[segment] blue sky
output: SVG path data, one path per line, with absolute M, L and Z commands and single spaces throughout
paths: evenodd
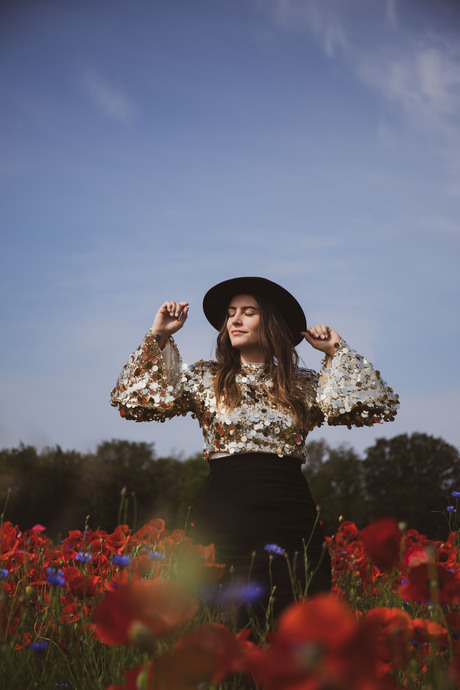
M 200 311 L 203 294 L 215 282 L 238 275 L 262 275 L 285 285 L 303 305 L 310 323 L 330 323 L 356 349 L 369 358 L 401 396 L 401 411 L 395 423 L 355 430 L 321 427 L 310 439 L 324 438 L 333 446 L 345 441 L 361 451 L 380 437 L 418 431 L 441 437 L 460 448 L 459 385 L 456 349 L 459 340 L 460 146 L 460 15 L 455 2 L 384 0 L 45 0 L 6 3 L 0 11 L 0 225 L 2 234 L 1 273 L 1 448 L 27 443 L 85 450 L 113 437 L 154 443 L 159 454 L 200 451 L 201 435 L 195 421 L 183 418 L 163 425 L 126 422 L 108 405 L 109 393 L 124 363 L 150 326 L 157 308 L 166 298 L 190 301 L 190 318 L 177 339 L 185 362 L 211 356 L 215 334 Z M 298 349 L 307 366 L 319 369 L 320 355 L 304 344 Z

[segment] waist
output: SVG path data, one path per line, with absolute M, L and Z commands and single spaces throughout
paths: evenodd
M 210 467 L 215 467 L 227 465 L 241 465 L 243 468 L 256 465 L 261 466 L 284 466 L 288 468 L 300 469 L 304 462 L 304 458 L 288 455 L 281 455 L 274 453 L 253 452 L 228 454 L 218 452 L 211 455 L 208 460 Z

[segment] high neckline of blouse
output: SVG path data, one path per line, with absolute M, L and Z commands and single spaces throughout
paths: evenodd
M 265 363 L 253 363 L 241 362 L 241 370 L 263 371 L 269 366 Z

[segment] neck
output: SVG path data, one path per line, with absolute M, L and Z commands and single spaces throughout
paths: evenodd
M 258 349 L 253 349 L 246 351 L 240 351 L 240 362 L 243 364 L 266 364 L 267 360 L 262 351 Z

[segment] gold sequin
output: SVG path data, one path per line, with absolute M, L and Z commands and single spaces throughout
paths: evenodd
M 112 405 L 118 407 L 123 418 L 139 421 L 160 421 L 190 412 L 198 419 L 204 436 L 204 458 L 216 453 L 230 454 L 245 452 L 262 452 L 306 458 L 306 441 L 308 433 L 326 419 L 329 425 L 370 426 L 380 421 L 393 421 L 399 404 L 398 397 L 367 360 L 353 350 L 342 340 L 332 360 L 325 359 L 320 374 L 308 369 L 298 369 L 297 376 L 299 384 L 305 392 L 309 413 L 307 427 L 299 428 L 293 415 L 270 401 L 265 389 L 273 383 L 268 379 L 264 364 L 243 364 L 236 378 L 242 394 L 241 405 L 232 411 L 216 404 L 213 388 L 213 379 L 216 369 L 216 362 L 200 361 L 191 366 L 184 365 L 172 337 L 161 352 L 155 337 L 149 332 L 139 348 L 132 354 L 111 394 Z

